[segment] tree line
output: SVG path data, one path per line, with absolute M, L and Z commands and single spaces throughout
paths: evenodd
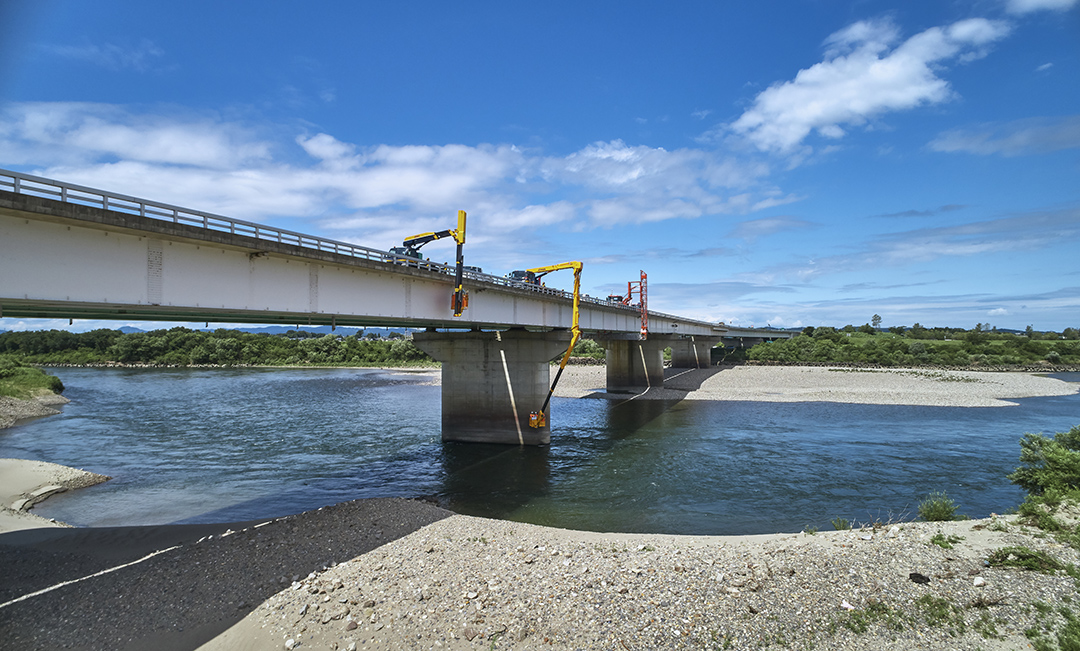
M 102 329 L 79 333 L 58 330 L 11 332 L 0 333 L 0 356 L 10 356 L 25 363 L 41 365 L 79 365 L 117 363 L 175 366 L 218 365 L 424 366 L 435 365 L 434 360 L 402 335 L 395 333 L 384 339 L 373 333 L 342 336 L 333 334 L 315 335 L 301 331 L 290 331 L 283 334 L 250 333 L 227 329 L 204 331 L 176 327 L 148 332 L 124 333 L 117 330 Z
M 917 323 L 910 327 L 898 326 L 882 331 L 869 324 L 857 327 L 807 327 L 798 336 L 755 346 L 747 351 L 747 359 L 770 362 L 793 363 L 875 364 L 885 366 L 984 366 L 1073 365 L 1080 364 L 1080 331 L 1072 327 L 1060 332 L 1037 332 L 1029 327 L 1025 333 L 1004 332 L 978 324 L 970 330 L 951 328 L 926 328 Z

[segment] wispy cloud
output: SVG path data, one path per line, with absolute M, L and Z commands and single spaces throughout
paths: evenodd
M 128 70 L 139 72 L 146 72 L 157 68 L 165 51 L 150 40 L 144 39 L 136 46 L 123 47 L 108 43 L 101 45 L 90 44 L 76 45 L 42 45 L 41 50 L 54 56 L 81 61 L 113 71 Z
M 748 242 L 753 242 L 760 238 L 787 231 L 800 230 L 818 227 L 814 223 L 797 218 L 784 216 L 744 221 L 735 226 L 728 236 Z
M 957 204 L 949 204 L 932 209 L 920 210 L 914 209 L 892 213 L 886 213 L 874 216 L 884 218 L 906 218 L 929 217 L 944 213 L 962 210 L 968 206 Z
M 987 155 L 996 154 L 1011 156 L 1048 153 L 1068 149 L 1080 148 L 1080 115 L 1031 118 L 1003 123 L 984 124 L 974 128 L 953 130 L 941 134 L 928 145 L 932 150 L 944 152 L 963 152 Z
M 855 244 L 853 252 L 815 257 L 809 260 L 776 265 L 759 273 L 759 277 L 772 282 L 811 283 L 821 278 L 883 267 L 918 267 L 940 259 L 972 257 L 1015 251 L 1037 251 L 1071 241 L 1080 242 L 1080 208 L 1028 213 L 949 226 L 914 229 L 876 236 L 861 244 Z
M 974 17 L 943 27 L 930 28 L 900 43 L 899 29 L 888 20 L 861 21 L 831 35 L 824 43 L 826 49 L 824 61 L 800 71 L 793 80 L 774 84 L 756 97 L 752 106 L 728 127 L 730 131 L 744 138 L 759 150 L 784 155 L 796 154 L 812 132 L 831 140 L 843 138 L 846 128 L 864 126 L 882 114 L 944 102 L 954 97 L 948 82 L 939 76 L 946 63 L 953 61 L 969 61 L 985 55 L 992 44 L 1006 36 L 1011 29 L 1007 23 Z
M 1053 10 L 1054 11 L 1064 11 L 1076 6 L 1078 0 L 1006 0 L 1006 10 L 1011 13 L 1016 14 L 1025 14 L 1037 11 Z

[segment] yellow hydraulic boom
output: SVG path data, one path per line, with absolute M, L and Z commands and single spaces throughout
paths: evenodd
M 468 305 L 468 295 L 463 289 L 463 245 L 465 241 L 466 223 L 466 211 L 458 210 L 458 229 L 450 229 L 438 232 L 423 233 L 406 238 L 403 242 L 403 247 L 411 257 L 421 258 L 418 249 L 428 242 L 447 237 L 452 237 L 457 244 L 455 282 L 451 305 L 455 317 L 461 316 L 464 310 Z
M 554 380 L 542 406 L 539 411 L 530 413 L 529 426 L 533 428 L 544 427 L 547 423 L 546 411 L 555 388 L 578 340 L 581 332 L 579 326 L 580 277 L 582 269 L 582 262 L 573 261 L 554 265 L 530 269 L 526 270 L 536 274 L 538 278 L 554 271 L 565 269 L 574 269 L 573 307 L 571 332 L 572 336 L 569 346 L 563 358 Z

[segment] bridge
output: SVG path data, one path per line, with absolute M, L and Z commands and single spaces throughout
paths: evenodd
M 462 317 L 454 318 L 451 304 L 455 268 L 430 261 L 405 259 L 384 251 L 25 174 L 0 169 L 0 317 L 238 322 L 301 325 L 417 327 L 413 343 L 442 363 L 443 440 L 548 444 L 550 428 L 528 428 L 528 414 L 541 404 L 549 389 L 550 361 L 564 351 L 569 342 L 573 299 L 568 292 L 473 271 L 464 274 L 470 303 Z M 670 346 L 675 367 L 702 367 L 710 364 L 710 349 L 731 330 L 724 325 L 648 311 L 648 338 L 641 338 L 642 316 L 640 309 L 586 296 L 581 299 L 580 329 L 607 348 L 607 390 L 636 391 L 663 384 L 663 350 Z

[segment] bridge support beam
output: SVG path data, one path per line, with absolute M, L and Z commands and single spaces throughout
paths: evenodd
M 529 332 L 522 328 L 498 332 L 423 332 L 413 334 L 413 344 L 442 363 L 442 440 L 523 445 L 546 445 L 550 443 L 550 427 L 529 428 L 529 413 L 540 408 L 550 387 L 550 361 L 564 353 L 572 335 L 567 331 Z
M 711 366 L 711 348 L 720 341 L 720 337 L 688 336 L 671 341 L 672 355 L 672 368 L 705 368 Z
M 607 338 L 603 340 L 606 350 L 607 391 L 638 391 L 653 387 L 662 387 L 664 378 L 663 349 L 672 344 L 668 338 L 651 337 L 645 340 L 622 338 Z

